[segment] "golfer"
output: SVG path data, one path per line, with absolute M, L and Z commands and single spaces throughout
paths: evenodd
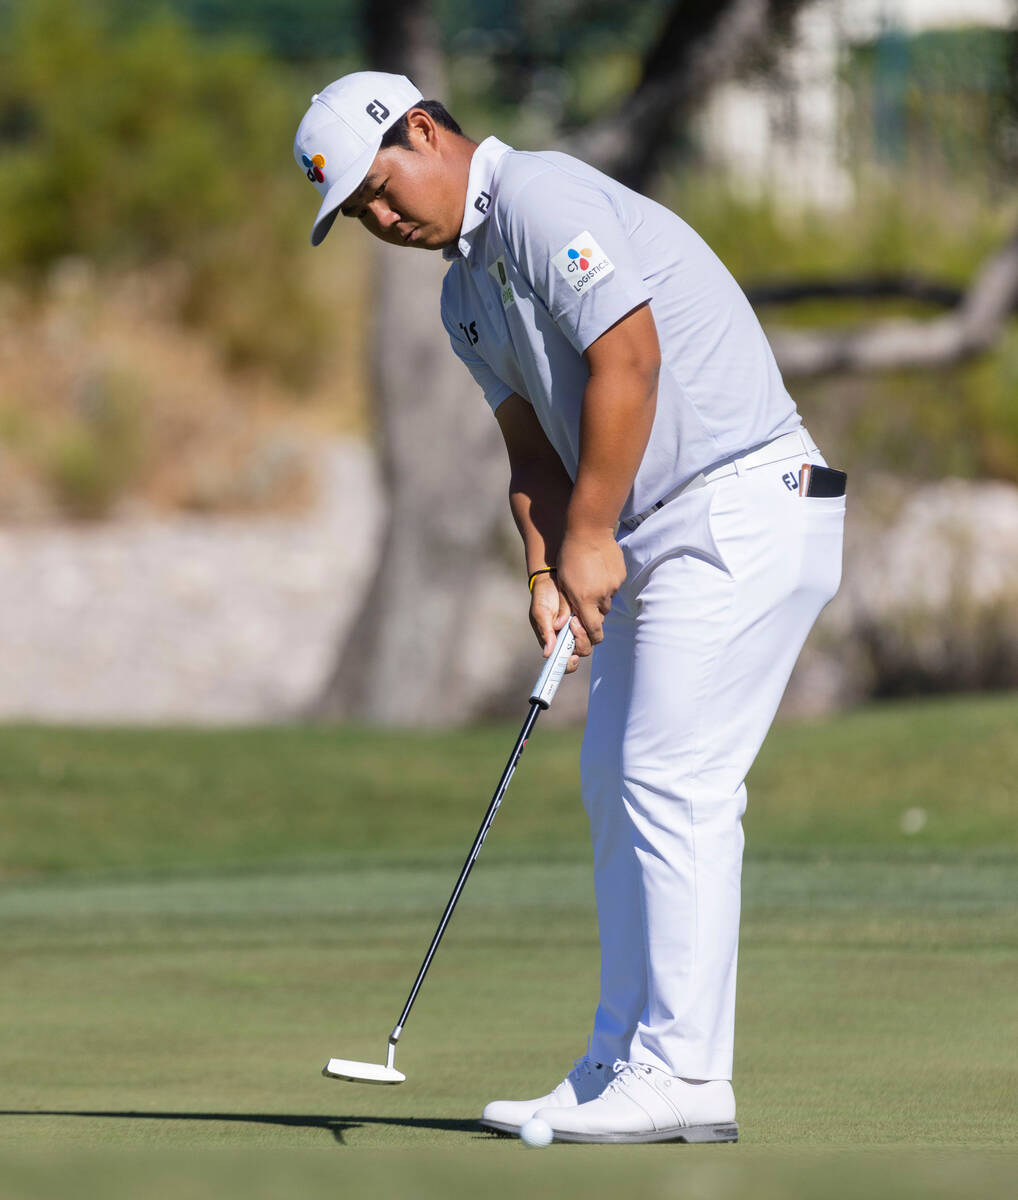
M 804 639 L 840 583 L 845 500 L 844 474 L 828 469 L 786 390 L 765 336 L 739 287 L 700 237 L 671 211 L 564 153 L 517 151 L 493 137 L 473 143 L 445 110 L 402 76 L 365 72 L 345 76 L 314 97 L 296 135 L 295 158 L 323 200 L 310 239 L 319 245 L 336 219 L 351 219 L 393 246 L 441 252 L 448 261 L 440 307 L 453 349 L 475 378 L 503 433 L 511 468 L 510 504 L 525 547 L 532 624 L 547 656 L 561 627 L 571 619 L 578 657 L 593 654 L 589 708 L 581 759 L 581 790 L 591 829 L 601 952 L 600 995 L 585 1053 L 553 1091 L 530 1100 L 493 1100 L 483 1112 L 483 1125 L 510 1134 L 538 1114 L 563 1142 L 730 1141 L 737 1139 L 732 1073 L 745 778 L 768 730 Z

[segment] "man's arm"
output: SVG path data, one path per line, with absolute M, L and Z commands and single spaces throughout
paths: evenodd
M 507 448 L 511 472 L 509 496 L 512 513 L 524 543 L 528 574 L 542 567 L 555 565 L 565 529 L 566 512 L 573 485 L 555 450 L 547 438 L 530 403 L 514 392 L 494 411 Z
M 590 371 L 583 402 L 579 467 L 575 487 L 540 425 L 530 403 L 514 393 L 495 410 L 511 462 L 510 505 L 525 548 L 528 574 L 544 566 L 557 566 L 556 578 L 544 573 L 535 579 L 530 618 L 547 657 L 570 612 L 577 614 L 573 624 L 578 656 L 586 656 L 603 637 L 603 617 L 625 576 L 624 562 L 614 536 L 618 515 L 632 487 L 653 423 L 660 356 L 656 332 L 648 305 L 639 306 L 595 341 L 584 354 Z
M 505 441 L 510 463 L 510 507 L 524 544 L 528 575 L 541 568 L 556 565 L 566 525 L 566 516 L 573 485 L 557 453 L 547 438 L 531 405 L 515 392 L 499 405 L 495 414 Z M 569 616 L 568 605 L 550 574 L 543 573 L 534 580 L 530 613 L 531 623 L 547 657 L 555 644 L 556 632 Z M 590 654 L 590 645 L 578 622 L 574 622 L 574 633 L 578 638 L 578 654 Z M 575 670 L 579 657 L 573 656 L 567 670 Z
M 566 513 L 565 527 L 558 553 L 558 587 L 594 645 L 603 639 L 603 620 L 626 574 L 622 554 L 614 538 L 618 516 L 628 496 L 648 442 L 655 414 L 660 352 L 656 331 L 649 305 L 643 303 L 590 344 L 584 354 L 590 373 L 583 400 L 578 471 Z

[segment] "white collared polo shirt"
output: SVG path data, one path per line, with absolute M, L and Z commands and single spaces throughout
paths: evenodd
M 674 213 L 572 157 L 558 152 L 518 152 L 491 136 L 478 146 L 471 161 L 464 219 L 458 242 L 443 253 L 451 262 L 442 289 L 442 317 L 455 352 L 468 367 L 493 410 L 514 391 L 530 402 L 545 432 L 571 477 L 576 476 L 583 395 L 589 373 L 582 352 L 631 310 L 648 302 L 655 320 L 662 357 L 655 418 L 649 442 L 621 518 L 634 515 L 713 464 L 799 428 L 801 422 L 755 314 L 738 285 L 702 239 Z

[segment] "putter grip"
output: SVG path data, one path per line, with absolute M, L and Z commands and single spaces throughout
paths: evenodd
M 558 635 L 553 651 L 546 661 L 530 696 L 530 702 L 539 704 L 542 709 L 549 708 L 553 700 L 575 646 L 575 640 L 568 621 Z

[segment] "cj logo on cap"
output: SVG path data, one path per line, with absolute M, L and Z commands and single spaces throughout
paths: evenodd
M 322 169 L 325 165 L 325 159 L 323 155 L 319 153 L 309 157 L 306 153 L 301 155 L 301 162 L 305 166 L 307 178 L 313 182 L 324 182 L 324 175 Z
M 390 116 L 390 111 L 380 100 L 376 99 L 368 103 L 365 110 L 367 114 L 379 124 L 381 124 Z
M 614 272 L 614 265 L 588 231 L 583 231 L 574 238 L 557 254 L 553 257 L 552 262 L 562 276 L 577 295 L 581 294 L 605 277 Z

